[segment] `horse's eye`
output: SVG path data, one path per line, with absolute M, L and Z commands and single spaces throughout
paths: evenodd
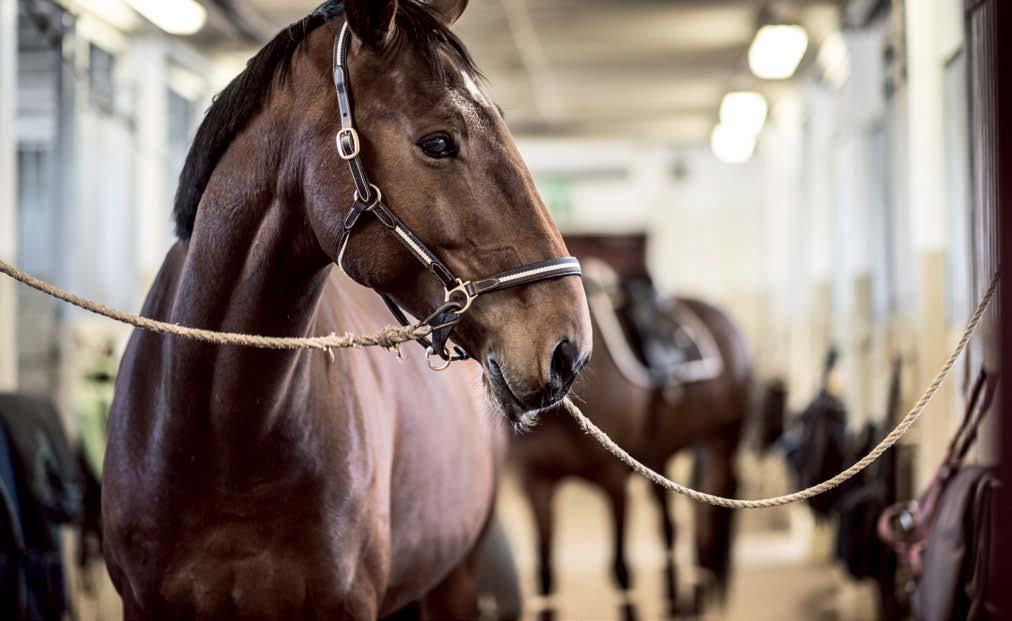
M 440 159 L 456 156 L 458 152 L 458 148 L 451 137 L 444 133 L 438 133 L 425 137 L 419 141 L 418 145 L 429 158 Z

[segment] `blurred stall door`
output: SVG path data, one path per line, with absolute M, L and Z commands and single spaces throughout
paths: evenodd
M 18 27 L 18 57 L 16 131 L 17 137 L 18 263 L 27 271 L 47 280 L 59 281 L 62 274 L 60 253 L 62 184 L 60 147 L 63 142 L 61 134 L 61 75 L 63 71 L 59 51 L 62 41 L 63 12 L 54 6 L 19 2 Z M 59 308 L 53 300 L 20 286 L 17 293 L 19 324 L 17 348 L 20 391 L 52 396 L 58 389 L 60 351 L 59 344 Z

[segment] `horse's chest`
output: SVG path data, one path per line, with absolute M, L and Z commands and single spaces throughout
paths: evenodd
M 172 618 L 217 619 L 273 619 L 360 618 L 372 618 L 377 607 L 377 596 L 384 588 L 388 551 L 382 521 L 362 512 L 338 523 L 317 511 L 271 511 L 236 519 L 235 514 L 244 508 L 234 506 L 229 509 L 217 508 L 214 526 L 197 528 L 194 510 L 182 510 L 173 525 L 161 524 L 151 539 L 141 535 L 134 540 L 148 539 L 149 544 L 118 550 L 130 580 L 131 590 L 147 615 L 156 617 L 166 613 Z
M 398 450 L 393 469 L 391 507 L 391 563 L 388 599 L 398 603 L 404 598 L 431 590 L 472 550 L 488 519 L 495 493 L 497 469 L 494 446 L 488 441 L 478 441 L 484 434 L 467 428 L 471 424 L 484 421 L 482 413 L 470 412 L 429 430 L 418 429 L 409 436 L 411 445 Z M 451 429 L 448 436 L 434 442 L 429 434 L 441 434 Z

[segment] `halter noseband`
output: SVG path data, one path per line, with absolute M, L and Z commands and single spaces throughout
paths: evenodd
M 479 279 L 466 281 L 457 277 L 442 261 L 397 218 L 384 202 L 379 188 L 369 182 L 361 157 L 361 146 L 359 136 L 354 126 L 347 61 L 350 42 L 350 30 L 346 22 L 335 41 L 333 74 L 341 119 L 341 128 L 336 137 L 337 152 L 347 162 L 356 189 L 353 204 L 343 220 L 343 226 L 339 242 L 338 265 L 342 264 L 352 230 L 363 214 L 372 214 L 438 279 L 446 292 L 445 302 L 421 323 L 432 327 L 431 340 L 424 337 L 417 340 L 426 349 L 430 366 L 435 370 L 445 370 L 455 361 L 470 357 L 456 345 L 452 353 L 447 350 L 446 343 L 453 329 L 479 296 L 506 289 L 551 279 L 583 275 L 579 261 L 573 257 L 564 257 L 526 265 Z M 405 326 L 409 323 L 404 313 L 387 294 L 379 293 L 397 320 Z M 432 362 L 436 355 L 444 361 L 440 366 Z

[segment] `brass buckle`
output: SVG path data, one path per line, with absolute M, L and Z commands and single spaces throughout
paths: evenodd
M 338 132 L 336 137 L 337 147 L 340 157 L 346 161 L 351 160 L 359 156 L 361 151 L 359 135 L 352 126 L 347 128 L 343 128 Z M 345 152 L 342 138 L 346 136 L 350 137 L 353 149 L 350 153 Z
M 431 370 L 438 372 L 442 372 L 447 370 L 452 365 L 453 361 L 452 357 L 444 359 L 440 356 L 438 356 L 432 347 L 428 347 L 426 352 L 427 362 Z M 438 357 L 444 361 L 441 366 L 433 363 L 433 359 Z
M 451 290 L 447 291 L 445 301 L 448 303 L 452 301 L 451 299 L 455 294 L 459 294 L 463 295 L 465 302 L 458 312 L 460 314 L 467 312 L 471 307 L 473 303 L 477 298 L 477 295 L 471 295 L 468 291 L 468 286 L 472 284 L 470 281 L 465 282 L 460 279 L 457 279 L 458 286 Z

